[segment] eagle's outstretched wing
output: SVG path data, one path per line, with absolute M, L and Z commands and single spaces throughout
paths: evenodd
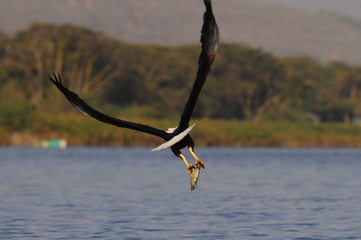
M 206 7 L 206 12 L 204 13 L 203 20 L 204 20 L 201 32 L 201 38 L 202 50 L 198 62 L 198 69 L 196 79 L 187 102 L 183 111 L 178 128 L 178 131 L 182 131 L 188 127 L 191 116 L 195 105 L 201 90 L 205 82 L 216 54 L 218 48 L 219 40 L 219 33 L 217 24 L 215 18 L 213 14 L 211 2 L 210 0 L 203 0 Z
M 71 91 L 65 86 L 63 85 L 62 80 L 60 74 L 55 74 L 54 72 L 53 77 L 49 77 L 53 83 L 64 95 L 67 99 L 74 107 L 76 109 L 80 112 L 86 115 L 94 118 L 102 122 L 114 125 L 118 127 L 132 129 L 138 131 L 143 132 L 157 136 L 162 138 L 166 140 L 169 140 L 171 136 L 167 132 L 150 126 L 132 122 L 127 121 L 115 118 L 102 113 L 93 108 L 86 103 L 75 93 Z

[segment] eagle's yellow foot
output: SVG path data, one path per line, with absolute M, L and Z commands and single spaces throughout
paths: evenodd
M 205 168 L 204 162 L 198 158 L 198 157 L 195 153 L 193 147 L 194 146 L 189 146 L 188 149 L 191 154 L 195 159 L 195 164 L 198 168 L 203 167 L 201 168 Z
M 186 166 L 189 174 L 192 174 L 192 172 L 195 167 L 191 164 L 187 164 L 187 166 Z
M 195 162 L 195 164 L 203 168 L 204 170 L 205 168 L 205 166 L 203 161 L 198 158 L 197 158 Z

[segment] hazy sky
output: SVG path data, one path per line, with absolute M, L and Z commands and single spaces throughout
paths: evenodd
M 355 17 L 361 19 L 361 0 L 256 0 L 259 1 L 273 3 L 279 3 L 289 5 L 295 7 L 299 7 L 310 10 L 314 10 L 318 11 L 321 10 L 325 10 L 337 13 L 341 15 L 345 15 Z

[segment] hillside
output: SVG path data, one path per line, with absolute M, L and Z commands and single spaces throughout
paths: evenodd
M 114 131 L 114 127 L 108 126 L 78 114 L 48 80 L 49 74 L 54 71 L 61 73 L 64 83 L 92 106 L 109 115 L 136 122 L 142 122 L 165 129 L 177 123 L 192 85 L 197 66 L 196 62 L 200 47 L 195 45 L 172 47 L 126 43 L 89 29 L 68 24 L 37 24 L 11 37 L 0 38 L 0 145 L 14 145 L 39 144 L 39 139 L 66 138 L 71 145 L 154 145 L 158 143 L 149 138 L 137 138 L 137 134 L 130 131 Z M 204 139 L 201 145 L 264 146 L 359 146 L 361 106 L 361 66 L 351 66 L 341 63 L 321 64 L 307 57 L 277 58 L 266 52 L 243 45 L 224 43 L 198 101 L 192 119 L 202 123 L 203 128 L 207 129 L 207 137 L 195 132 L 195 136 Z
M 174 0 L 154 0 L 150 1 L 142 0 L 105 0 L 101 1 L 91 0 L 32 0 L 30 5 L 28 0 L 1 0 L 0 5 L 0 28 L 9 33 L 26 28 L 30 23 L 35 21 L 59 23 L 68 22 L 100 30 L 108 34 L 130 42 L 141 42 L 174 45 L 197 42 L 198 38 L 203 8 L 201 1 L 183 0 L 181 4 Z M 279 56 L 292 55 L 310 55 L 322 61 L 338 60 L 354 64 L 361 64 L 361 49 L 358 45 L 361 41 L 361 31 L 357 24 L 351 24 L 334 14 L 322 13 L 278 4 L 239 0 L 214 0 L 215 11 L 221 30 L 222 41 L 226 42 L 245 43 L 251 46 L 262 48 Z

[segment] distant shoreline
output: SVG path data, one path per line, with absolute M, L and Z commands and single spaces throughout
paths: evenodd
M 361 126 L 353 124 L 349 125 L 338 123 L 327 123 L 316 125 L 309 123 L 259 123 L 236 121 L 200 119 L 191 134 L 195 141 L 197 146 L 248 147 L 361 147 Z M 140 133 L 126 129 L 117 128 L 96 122 L 91 119 L 84 119 L 80 116 L 70 120 L 72 126 L 65 122 L 55 130 L 48 129 L 42 133 L 38 129 L 16 132 L 11 132 L 1 129 L 0 146 L 29 146 L 40 147 L 42 139 L 63 139 L 67 141 L 68 146 L 156 146 L 163 142 L 160 138 L 150 135 Z M 139 120 L 164 129 L 171 125 L 169 120 L 145 120 Z

